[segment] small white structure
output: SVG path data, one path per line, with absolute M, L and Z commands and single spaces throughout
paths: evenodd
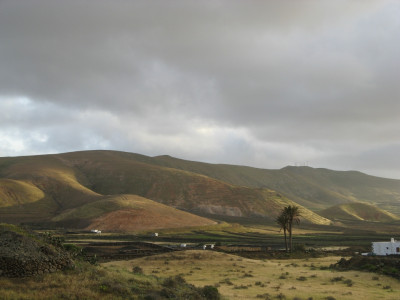
M 214 244 L 205 244 L 202 246 L 203 250 L 210 249 L 212 249 L 210 250 L 214 249 Z
M 186 248 L 187 244 L 183 243 L 181 244 L 180 245 L 181 248 Z
M 101 234 L 101 230 L 94 229 L 90 231 L 93 233 L 100 234 Z
M 372 253 L 375 255 L 400 255 L 400 242 L 395 240 L 393 237 L 390 242 L 373 242 L 372 245 Z
M 152 236 L 154 237 L 158 237 L 159 234 L 157 233 L 153 233 Z

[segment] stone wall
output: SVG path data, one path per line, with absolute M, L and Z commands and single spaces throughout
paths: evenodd
M 56 247 L 47 243 L 39 237 L 32 234 L 22 233 L 12 231 L 2 230 L 0 233 L 0 276 L 11 277 L 22 277 L 33 276 L 65 269 L 68 268 L 73 268 L 74 264 L 70 257 L 70 255 L 61 248 Z

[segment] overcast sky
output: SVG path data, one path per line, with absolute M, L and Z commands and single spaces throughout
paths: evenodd
M 167 154 L 181 158 L 205 162 L 239 164 L 271 169 L 298 164 L 342 170 L 357 170 L 383 177 L 400 178 L 400 1 L 321 1 L 262 1 L 236 0 L 128 1 L 116 0 L 70 1 L 0 0 L 0 156 L 14 156 L 53 153 L 81 150 L 110 149 L 153 155 Z

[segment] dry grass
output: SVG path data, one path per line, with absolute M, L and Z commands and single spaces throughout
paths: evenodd
M 98 298 L 107 299 L 114 299 L 112 295 L 104 292 L 101 287 L 103 281 L 112 281 L 111 278 L 116 279 L 115 274 L 113 274 L 99 270 L 91 266 L 86 266 L 76 271 L 54 273 L 32 278 L 15 278 L 11 279 L 5 278 L 0 278 L 0 291 L 1 299 L 94 299 Z M 116 293 L 115 298 L 118 299 L 118 294 Z M 120 278 L 121 282 L 127 281 Z
M 188 284 L 180 277 L 175 277 L 160 279 L 154 276 L 149 276 L 142 274 L 141 268 L 136 268 L 129 270 L 112 270 L 107 268 L 94 266 L 84 263 L 79 266 L 76 270 L 72 270 L 65 272 L 60 272 L 29 278 L 18 278 L 16 279 L 0 278 L 0 299 L 10 300 L 13 299 L 25 300 L 64 299 L 108 299 L 112 300 L 127 299 L 165 299 L 165 294 L 174 299 L 209 299 L 208 295 L 218 296 L 217 290 L 212 287 L 205 287 L 197 288 Z
M 329 265 L 338 261 L 341 257 L 330 257 L 310 259 L 286 260 L 273 260 L 263 261 L 247 259 L 222 253 L 207 251 L 184 251 L 177 253 L 171 253 L 128 261 L 110 262 L 102 265 L 108 268 L 116 270 L 131 269 L 135 266 L 139 266 L 143 269 L 145 274 L 155 274 L 159 276 L 172 276 L 180 273 L 187 281 L 197 286 L 212 285 L 218 286 L 219 291 L 229 299 L 265 299 L 285 296 L 288 299 L 306 299 L 310 297 L 314 299 L 325 299 L 330 296 L 339 299 L 397 299 L 400 291 L 400 281 L 381 275 L 377 281 L 375 274 L 355 271 L 343 272 L 334 272 L 325 268 Z

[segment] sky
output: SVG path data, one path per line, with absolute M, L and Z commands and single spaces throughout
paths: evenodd
M 84 0 L 74 1 L 0 0 L 0 157 L 102 149 L 119 150 L 153 156 L 165 154 L 184 159 L 214 163 L 225 163 L 275 169 L 291 165 L 303 165 L 340 170 L 358 170 L 372 175 L 400 179 L 400 1 L 328 0 L 303 1 L 199 0 L 166 1 Z

